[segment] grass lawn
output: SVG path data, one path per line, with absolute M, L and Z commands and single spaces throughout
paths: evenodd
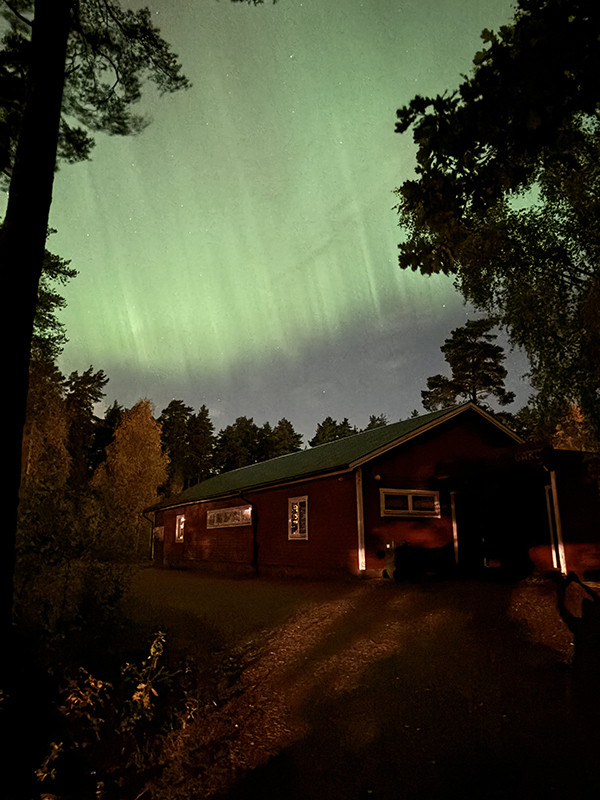
M 401 585 L 383 581 L 343 582 L 273 580 L 250 578 L 231 579 L 150 568 L 140 572 L 135 579 L 131 609 L 140 625 L 165 629 L 176 651 L 182 649 L 199 656 L 226 650 L 239 660 L 236 689 L 173 738 L 169 766 L 161 778 L 165 798 L 270 798 L 332 800 L 375 798 L 382 800 L 467 797 L 486 798 L 563 798 L 597 790 L 596 766 L 591 758 L 597 747 L 572 701 L 577 688 L 570 682 L 571 635 L 557 613 L 553 585 L 535 580 L 512 585 L 462 581 L 423 582 Z
M 157 569 L 151 567 L 137 572 L 134 580 L 129 610 L 136 621 L 151 629 L 166 629 L 174 647 L 195 653 L 206 649 L 213 651 L 234 647 L 278 626 L 305 607 L 342 598 L 357 587 L 349 582 L 294 580 L 259 580 L 253 577 L 228 578 L 196 573 L 192 571 Z

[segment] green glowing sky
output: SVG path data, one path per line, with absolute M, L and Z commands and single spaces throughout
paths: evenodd
M 512 4 L 504 0 L 284 0 L 257 8 L 215 0 L 148 0 L 158 26 L 177 53 L 194 88 L 162 99 L 149 92 L 142 105 L 153 121 L 142 135 L 127 139 L 99 137 L 92 162 L 62 168 L 56 179 L 51 224 L 58 230 L 49 247 L 72 262 L 80 274 L 66 290 L 68 307 L 63 316 L 70 338 L 61 365 L 64 371 L 102 368 L 110 378 L 107 398 L 129 405 L 145 395 L 155 402 L 158 412 L 175 396 L 196 408 L 207 403 L 217 429 L 242 414 L 273 423 L 284 415 L 308 436 L 327 414 L 363 425 L 371 413 L 386 413 L 392 421 L 418 408 L 427 376 L 444 368 L 439 347 L 452 328 L 464 322 L 468 313 L 448 280 L 401 273 L 395 262 L 400 232 L 396 226 L 393 189 L 412 173 L 412 148 L 409 138 L 394 133 L 395 111 L 415 94 L 437 93 L 456 86 L 480 44 L 479 32 L 510 21 Z M 517 369 L 513 377 L 523 400 L 527 394 Z

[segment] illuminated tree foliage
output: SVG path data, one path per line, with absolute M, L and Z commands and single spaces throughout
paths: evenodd
M 10 473 L 9 495 L 13 518 L 8 520 L 2 563 L 6 574 L 2 584 L 1 622 L 8 627 L 10 620 L 16 513 L 22 433 L 25 417 L 30 350 L 45 248 L 55 169 L 59 158 L 71 161 L 88 157 L 96 130 L 116 134 L 136 133 L 144 127 L 144 120 L 133 111 L 145 81 L 152 81 L 160 92 L 171 92 L 188 86 L 175 56 L 152 23 L 149 10 L 125 10 L 112 0 L 2 0 L 1 8 L 8 27 L 3 36 L 0 53 L 0 89 L 2 93 L 0 120 L 0 169 L 10 179 L 7 209 L 0 233 L 0 262 L 11 277 L 11 301 L 18 310 L 12 325 L 12 347 L 16 362 L 11 397 L 12 438 L 8 442 L 9 463 L 15 464 Z
M 63 390 L 63 378 L 54 364 L 43 359 L 34 359 L 31 363 L 30 385 L 26 421 L 23 437 L 22 482 L 22 490 L 33 485 L 44 484 L 47 489 L 53 491 L 64 491 L 71 471 L 71 458 L 68 447 L 69 420 Z
M 594 435 L 594 432 L 578 407 L 574 405 L 570 405 L 565 412 L 556 427 L 552 440 L 553 446 L 558 449 L 563 449 L 598 452 L 600 443 Z
M 152 404 L 147 400 L 140 400 L 130 409 L 124 412 L 115 433 L 114 439 L 107 448 L 106 459 L 97 469 L 92 481 L 92 486 L 99 494 L 104 511 L 102 515 L 102 529 L 98 534 L 113 546 L 106 549 L 122 555 L 123 560 L 150 555 L 148 544 L 150 540 L 149 523 L 142 516 L 143 511 L 157 501 L 159 488 L 167 481 L 168 456 L 162 450 L 160 425 L 154 418 Z
M 454 276 L 457 289 L 478 308 L 498 315 L 512 342 L 524 348 L 531 362 L 531 382 L 538 392 L 538 403 L 548 408 L 574 401 L 598 429 L 600 423 L 600 161 L 600 7 L 597 0 L 520 0 L 513 22 L 496 32 L 483 31 L 483 49 L 475 55 L 473 70 L 456 91 L 432 98 L 416 97 L 397 113 L 397 132 L 411 131 L 416 145 L 416 175 L 397 189 L 399 222 L 405 234 L 399 248 L 399 266 L 429 274 L 440 272 Z
M 514 393 L 506 391 L 504 383 L 508 373 L 503 364 L 505 357 L 504 349 L 495 343 L 497 335 L 491 332 L 497 322 L 493 319 L 471 319 L 463 326 L 453 330 L 441 349 L 451 370 L 451 378 L 438 374 L 427 379 L 427 389 L 421 392 L 423 407 L 428 411 L 435 411 L 467 400 L 481 404 L 490 396 L 494 397 L 502 407 L 515 399 Z
M 113 620 L 125 582 L 125 572 L 114 558 L 115 552 L 98 533 L 104 531 L 104 523 L 89 488 L 98 421 L 93 414 L 93 405 L 102 394 L 106 379 L 102 371 L 94 372 L 92 368 L 81 374 L 73 373 L 65 380 L 54 363 L 42 358 L 32 358 L 27 414 L 23 438 L 23 451 L 17 536 L 14 608 L 15 620 L 36 631 L 47 640 L 64 637 L 67 630 L 79 630 L 83 619 L 97 623 L 96 632 L 100 632 L 101 623 Z

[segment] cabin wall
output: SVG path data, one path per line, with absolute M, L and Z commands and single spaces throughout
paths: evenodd
M 454 536 L 452 510 L 452 495 L 465 491 L 462 475 L 465 464 L 481 462 L 492 463 L 505 459 L 514 448 L 503 433 L 477 416 L 467 417 L 463 415 L 462 419 L 452 420 L 368 462 L 363 468 L 364 511 L 367 571 L 383 570 L 382 560 L 390 547 L 396 547 L 404 543 L 433 551 L 444 547 L 454 559 Z M 380 505 L 380 489 L 427 490 L 439 493 L 439 517 L 396 517 L 382 516 Z M 482 516 L 482 525 L 489 523 L 498 511 L 492 505 Z
M 155 526 L 163 530 L 163 546 L 154 550 L 165 566 L 199 566 L 246 571 L 252 570 L 315 575 L 337 572 L 357 572 L 356 498 L 354 475 L 344 474 L 256 492 L 248 492 L 242 496 L 193 504 L 160 512 L 156 516 Z M 252 505 L 252 523 L 244 526 L 209 528 L 206 523 L 210 512 L 247 505 Z M 289 501 L 293 498 L 306 498 L 307 539 L 289 539 Z M 176 542 L 177 516 L 185 516 L 184 542 Z
M 550 478 L 543 454 L 536 460 L 519 453 L 509 436 L 476 412 L 462 414 L 370 460 L 360 468 L 366 566 L 367 574 L 382 574 L 389 564 L 389 552 L 405 544 L 434 558 L 438 552 L 467 569 L 509 564 L 516 574 L 525 574 L 532 560 L 537 568 L 550 567 L 552 555 L 546 510 L 545 486 Z M 155 513 L 155 562 L 170 565 L 204 566 L 218 569 L 314 575 L 359 572 L 359 544 L 355 471 L 292 483 L 221 500 L 199 502 Z M 575 456 L 555 455 L 564 543 L 568 566 L 581 573 L 600 570 L 600 499 L 596 478 L 577 468 Z M 380 498 L 380 489 L 438 493 L 440 514 L 405 514 L 402 508 L 391 516 L 382 514 Z M 302 498 L 306 512 L 306 536 L 290 537 L 289 520 L 291 498 Z M 241 524 L 222 524 L 216 528 L 208 524 L 208 516 L 219 510 L 225 523 L 229 518 L 225 511 L 251 505 L 253 515 Z M 176 541 L 177 517 L 185 517 L 183 541 Z
M 209 512 L 245 505 L 238 497 L 206 503 L 196 503 L 160 512 L 156 519 L 155 525 L 163 528 L 162 563 L 167 566 L 195 566 L 202 564 L 216 567 L 230 565 L 243 571 L 251 568 L 253 556 L 253 529 L 252 524 L 237 526 L 213 528 L 207 528 L 207 516 Z M 184 537 L 182 542 L 176 541 L 177 516 L 185 516 Z
M 582 578 L 596 581 L 600 581 L 600 457 L 573 451 L 554 451 L 548 467 L 554 469 L 561 534 L 561 546 L 564 571 L 577 573 Z M 553 556 L 553 551 L 547 534 L 541 541 L 535 542 L 530 552 L 531 557 L 536 569 L 542 572 L 555 569 L 560 556 Z M 549 473 L 547 469 L 545 483 L 550 483 Z M 553 524 L 556 528 L 555 513 L 552 513 Z
M 357 546 L 356 494 L 354 474 L 345 474 L 297 483 L 247 495 L 255 505 L 257 517 L 258 562 L 259 570 L 293 572 L 300 574 L 323 574 L 342 571 L 354 573 L 358 571 Z M 305 497 L 307 502 L 307 538 L 303 540 L 290 540 L 288 533 L 288 504 L 289 498 Z

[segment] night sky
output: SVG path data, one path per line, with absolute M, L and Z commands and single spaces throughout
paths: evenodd
M 412 139 L 394 133 L 395 111 L 416 95 L 453 90 L 470 68 L 482 28 L 497 28 L 513 17 L 508 0 L 282 0 L 256 8 L 223 0 L 152 0 L 130 6 L 149 5 L 162 34 L 180 58 L 193 89 L 161 98 L 150 89 L 140 107 L 153 121 L 139 137 L 98 137 L 91 162 L 61 168 L 56 178 L 50 225 L 58 230 L 48 248 L 70 261 L 80 273 L 64 291 L 69 306 L 62 316 L 70 339 L 60 363 L 62 370 L 103 369 L 109 378 L 106 401 L 130 406 L 143 396 L 154 402 L 157 414 L 175 397 L 197 409 L 206 403 L 217 430 L 244 414 L 259 424 L 286 416 L 307 440 L 327 414 L 363 427 L 371 414 L 385 413 L 391 422 L 422 409 L 419 396 L 429 375 L 445 370 L 440 347 L 452 329 L 473 315 L 447 278 L 402 273 L 396 264 L 399 238 L 393 190 L 413 173 Z M 523 358 L 510 358 L 510 384 L 522 406 L 528 397 Z

